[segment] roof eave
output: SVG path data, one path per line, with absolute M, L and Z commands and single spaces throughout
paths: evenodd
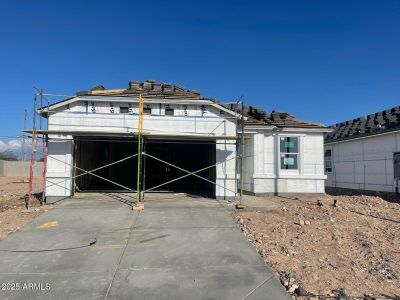
M 51 110 L 56 109 L 65 105 L 73 103 L 77 101 L 83 101 L 94 100 L 103 102 L 114 101 L 118 101 L 123 103 L 127 103 L 138 102 L 139 99 L 128 98 L 128 95 L 89 95 L 85 96 L 77 96 L 71 97 L 45 107 L 37 108 L 36 113 L 46 118 Z M 213 99 L 205 98 L 201 98 L 197 99 L 188 97 L 174 97 L 172 96 L 168 98 L 158 98 L 157 95 L 146 95 L 147 101 L 161 103 L 168 103 L 173 102 L 177 104 L 203 104 L 210 105 L 219 109 L 232 116 L 240 119 L 241 115 L 236 113 L 233 111 L 228 109 Z M 248 119 L 247 117 L 244 117 L 244 121 Z
M 280 126 L 271 124 L 253 123 L 246 123 L 244 128 L 249 127 L 250 127 L 254 129 L 261 129 L 268 130 L 272 129 L 280 131 L 308 131 L 321 132 L 328 133 L 334 131 L 330 128 L 326 127 L 321 127 L 301 126 Z

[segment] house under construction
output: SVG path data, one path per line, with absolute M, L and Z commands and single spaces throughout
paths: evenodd
M 126 191 L 136 192 L 165 191 L 184 192 L 219 198 L 234 198 L 238 190 L 257 195 L 273 193 L 324 193 L 324 179 L 323 134 L 330 131 L 322 125 L 299 120 L 286 113 L 273 112 L 269 114 L 252 107 L 243 108 L 243 101 L 223 105 L 212 99 L 201 97 L 199 92 L 184 89 L 178 85 L 147 81 L 141 83 L 132 80 L 126 89 L 107 90 L 102 85 L 36 110 L 40 115 L 48 119 L 48 130 L 31 130 L 34 137 L 41 134 L 46 137 L 45 160 L 45 193 L 48 201 L 72 196 L 76 191 Z

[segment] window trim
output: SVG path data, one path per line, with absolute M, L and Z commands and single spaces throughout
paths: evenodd
M 279 161 L 279 170 L 285 172 L 296 172 L 296 173 L 300 172 L 301 166 L 301 139 L 299 135 L 279 135 L 278 137 L 278 141 Z M 297 152 L 290 152 L 282 151 L 281 147 L 281 143 L 282 139 L 286 139 L 287 138 L 293 138 L 297 139 Z M 296 168 L 291 169 L 289 168 L 285 168 L 283 164 L 282 163 L 282 157 L 288 155 L 293 155 L 297 156 L 297 163 Z
M 329 173 L 329 174 L 333 172 L 333 166 L 332 161 L 333 163 L 332 156 L 332 149 L 330 148 L 328 149 L 324 149 L 324 170 L 325 174 Z M 326 153 L 328 151 L 330 151 L 330 161 L 329 159 L 330 165 L 330 171 L 327 171 L 326 161 L 327 162 L 326 156 L 327 158 Z

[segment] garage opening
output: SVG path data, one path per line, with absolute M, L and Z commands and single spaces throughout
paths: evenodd
M 137 142 L 130 139 L 99 139 L 75 138 L 75 155 L 76 171 L 76 176 L 85 173 L 77 168 L 89 171 L 124 159 L 137 153 Z M 109 180 L 113 182 L 109 182 L 89 174 L 81 175 L 75 179 L 75 189 L 78 191 L 120 191 L 125 190 L 124 187 L 134 190 L 136 189 L 137 171 L 137 156 L 134 157 L 93 172 L 93 173 Z M 116 181 L 120 186 L 111 183 Z
M 216 162 L 216 147 L 214 141 L 166 140 L 145 139 L 144 146 L 144 152 L 161 160 L 192 172 L 208 168 L 195 174 L 212 181 L 208 182 L 192 175 L 173 181 L 173 180 L 188 174 L 185 172 L 146 155 L 143 156 L 142 191 L 172 181 L 153 190 L 160 191 L 183 192 L 210 197 L 215 197 L 215 185 L 210 182 L 215 182 L 216 167 L 207 168 Z M 131 139 L 101 139 L 75 138 L 75 162 L 77 167 L 86 170 L 92 170 L 124 159 L 137 153 L 137 142 Z M 119 184 L 119 186 L 89 174 L 82 175 L 75 179 L 75 187 L 77 191 L 126 191 L 122 186 L 136 191 L 137 173 L 137 156 L 136 156 L 105 168 L 98 170 L 93 173 Z M 76 169 L 76 175 L 83 174 L 82 170 Z
M 186 141 L 182 140 L 168 141 L 146 140 L 145 152 L 153 156 L 191 172 L 197 171 L 215 164 L 216 156 L 216 146 L 214 141 Z M 158 190 L 162 190 L 179 192 L 183 192 L 211 197 L 215 197 L 215 185 L 210 182 L 215 182 L 215 175 L 216 170 L 215 166 L 196 173 L 196 174 L 211 181 L 209 182 L 195 176 L 191 175 L 170 183 L 159 188 Z M 186 172 L 165 164 L 146 155 L 145 162 L 145 188 L 147 189 L 172 180 L 187 174 Z

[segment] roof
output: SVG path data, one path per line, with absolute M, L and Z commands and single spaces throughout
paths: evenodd
M 375 113 L 339 123 L 329 126 L 334 131 L 326 135 L 325 139 L 325 143 L 330 143 L 340 141 L 353 139 L 367 136 L 371 136 L 394 131 L 400 130 L 400 106 L 396 106 L 396 107 Z
M 171 97 L 175 98 L 196 99 L 206 99 L 200 96 L 200 92 L 193 90 L 189 90 L 177 84 L 160 82 L 153 80 L 147 80 L 143 82 L 135 81 L 130 81 L 128 89 L 107 89 L 102 85 L 96 86 L 88 91 L 83 91 L 77 92 L 77 96 L 102 95 L 138 95 L 140 94 L 144 97 L 148 96 L 155 97 Z
M 87 91 L 80 91 L 76 93 L 76 96 L 71 96 L 65 99 L 55 103 L 53 103 L 48 107 L 43 107 L 38 109 L 38 112 L 46 116 L 47 112 L 50 108 L 56 108 L 73 102 L 79 100 L 88 100 L 92 99 L 98 101 L 106 100 L 109 101 L 117 101 L 128 102 L 132 101 L 129 97 L 142 95 L 141 96 L 148 99 L 144 101 L 151 101 L 155 99 L 166 102 L 175 101 L 180 104 L 195 103 L 211 105 L 228 113 L 235 116 L 234 112 L 219 103 L 215 99 L 202 97 L 198 91 L 186 89 L 180 85 L 169 83 L 158 82 L 154 80 L 147 80 L 143 82 L 130 81 L 127 89 L 107 89 L 102 85 L 98 85 Z
M 231 104 L 226 107 L 214 99 L 202 97 L 198 91 L 192 90 L 188 90 L 181 86 L 176 84 L 160 82 L 153 80 L 147 80 L 143 82 L 135 81 L 130 81 L 127 89 L 107 89 L 102 85 L 98 85 L 87 91 L 83 91 L 77 92 L 75 96 L 69 98 L 53 104 L 49 107 L 56 107 L 66 104 L 82 97 L 94 97 L 110 99 L 113 97 L 120 100 L 126 96 L 137 96 L 141 95 L 149 101 L 154 98 L 158 101 L 165 99 L 164 101 L 174 100 L 178 102 L 184 100 L 196 102 L 208 102 L 207 104 L 214 106 L 231 114 L 239 117 L 241 113 L 236 104 Z M 295 118 L 292 114 L 285 112 L 279 112 L 274 110 L 269 114 L 265 111 L 254 106 L 248 106 L 244 108 L 245 125 L 261 125 L 272 126 L 280 128 L 303 128 L 326 129 L 325 125 L 306 121 Z M 40 113 L 46 114 L 46 111 L 41 108 Z
M 273 110 L 270 114 L 263 110 L 254 106 L 247 106 L 244 110 L 244 115 L 248 118 L 245 124 L 248 125 L 267 125 L 274 126 L 280 128 L 284 127 L 295 128 L 327 128 L 322 124 L 316 123 L 302 120 L 298 119 L 291 114 L 286 112 L 281 112 Z M 231 109 L 235 110 L 235 105 L 230 105 Z

